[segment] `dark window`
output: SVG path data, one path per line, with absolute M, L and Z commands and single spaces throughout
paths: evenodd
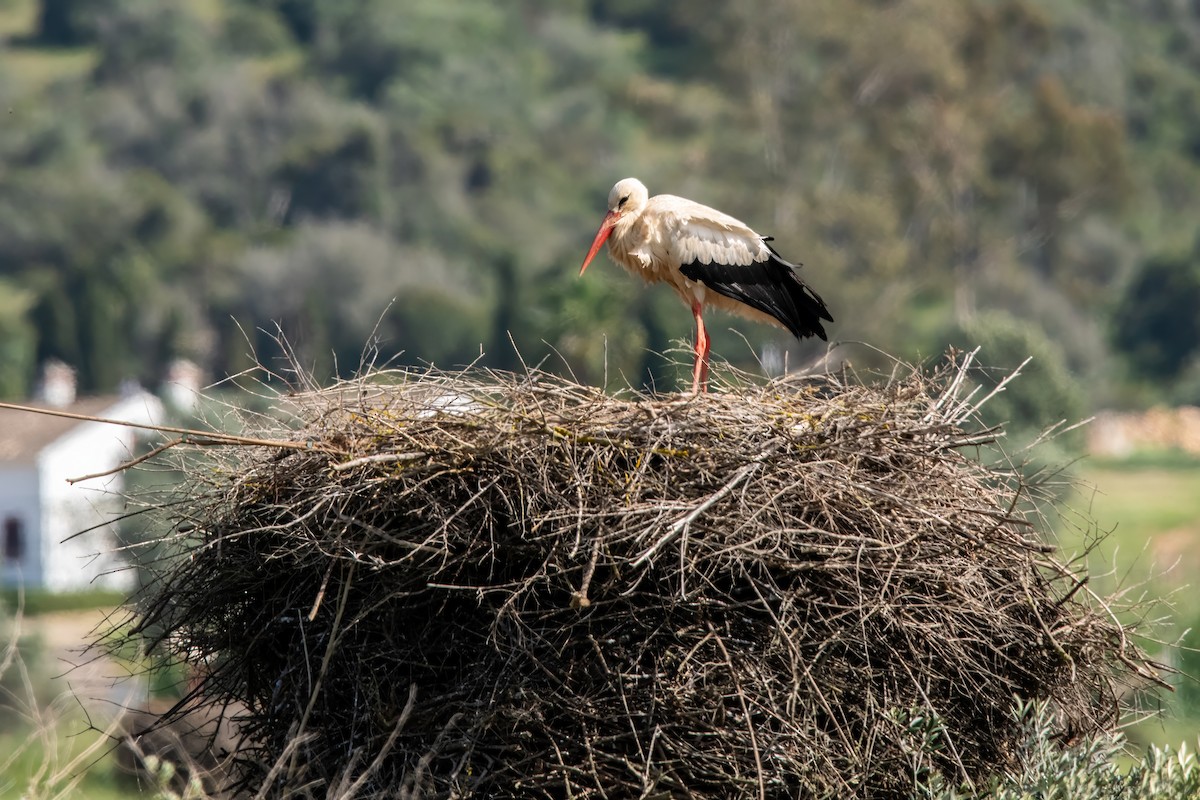
M 5 519 L 3 533 L 3 556 L 6 561 L 20 561 L 24 554 L 25 546 L 22 521 L 15 517 L 9 517 Z

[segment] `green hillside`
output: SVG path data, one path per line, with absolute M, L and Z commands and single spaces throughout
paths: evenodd
M 911 358 L 988 338 L 980 318 L 1018 328 L 1070 371 L 1092 404 L 1200 399 L 1195 302 L 1200 286 L 1196 247 L 1200 202 L 1200 14 L 1188 3 L 1001 0 L 697 3 L 675 8 L 654 2 L 375 0 L 0 0 L 0 90 L 7 119 L 0 129 L 0 393 L 11 398 L 28 392 L 39 360 L 55 356 L 79 367 L 85 389 L 106 390 L 131 377 L 154 383 L 174 356 L 192 357 L 218 377 L 279 354 L 271 337 L 277 322 L 318 377 L 354 371 L 366 342 L 402 362 L 468 363 L 515 367 L 509 332 L 528 361 L 555 353 L 582 378 L 627 380 L 671 386 L 675 371 L 654 355 L 690 331 L 686 312 L 662 292 L 648 292 L 608 267 L 574 278 L 613 181 L 634 173 L 650 186 L 720 206 L 773 235 L 835 310 L 834 336 Z M 740 322 L 749 344 L 717 321 L 715 351 L 747 367 L 766 341 L 790 348 L 793 362 L 821 351 Z M 1001 351 L 993 362 L 1009 367 L 1021 360 Z

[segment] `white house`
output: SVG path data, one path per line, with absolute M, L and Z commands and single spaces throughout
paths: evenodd
M 73 484 L 67 480 L 113 469 L 136 455 L 137 429 L 0 408 L 0 584 L 62 592 L 94 588 L 129 588 L 135 577 L 117 549 L 119 545 L 115 519 L 124 512 L 123 475 L 116 473 Z M 65 365 L 49 366 L 37 406 L 142 425 L 162 424 L 163 404 L 153 395 L 138 388 L 116 396 L 74 399 L 74 376 Z

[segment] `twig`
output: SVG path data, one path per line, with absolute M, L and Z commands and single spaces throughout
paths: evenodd
M 429 457 L 430 453 L 420 452 L 407 452 L 403 453 L 385 453 L 359 457 L 346 462 L 331 465 L 331 469 L 338 473 L 369 464 L 373 464 L 415 461 Z
M 149 431 L 180 434 L 183 438 L 182 444 L 188 444 L 190 438 L 218 441 L 225 444 L 335 453 L 342 452 L 326 444 L 319 444 L 311 440 L 301 442 L 297 441 L 264 439 L 171 426 L 141 423 L 87 415 L 55 409 L 51 409 L 0 402 L 0 409 L 8 409 L 30 413 L 133 428 Z
M 390 734 L 378 751 L 375 758 L 371 763 L 346 790 L 344 794 L 339 794 L 338 797 L 353 798 L 358 797 L 358 793 L 369 777 L 378 772 L 384 760 L 394 747 L 397 738 L 408 722 L 416 702 L 417 692 L 417 684 L 410 684 L 408 698 L 405 705 Z
M 632 563 L 633 568 L 640 567 L 677 536 L 685 534 L 690 525 L 711 507 L 732 493 L 738 486 L 761 468 L 763 464 L 761 458 L 748 464 L 741 469 L 723 486 L 698 505 L 689 513 L 672 525 L 670 529 Z
M 144 462 L 148 461 L 177 446 L 188 445 L 201 447 L 208 446 L 228 446 L 229 442 L 220 440 L 180 437 L 157 446 L 146 453 L 132 459 L 123 462 L 114 468 L 74 478 L 67 479 L 67 483 L 71 485 L 125 471 Z
M 766 794 L 763 766 L 755 729 L 749 707 L 748 701 L 736 668 L 724 643 L 723 639 L 709 623 L 709 631 L 721 652 L 736 688 L 746 727 L 751 742 L 756 768 L 756 774 L 759 800 L 765 800 Z
M 601 537 L 597 536 L 594 540 L 590 559 L 585 569 L 579 590 L 573 594 L 571 602 L 572 608 L 581 609 L 588 608 L 591 604 L 588 595 L 588 590 L 597 565 L 600 552 Z

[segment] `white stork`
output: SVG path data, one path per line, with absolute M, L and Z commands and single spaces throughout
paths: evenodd
M 666 282 L 691 307 L 695 321 L 695 357 L 692 392 L 707 391 L 709 343 L 701 311 L 708 305 L 757 321 L 785 328 L 799 338 L 814 336 L 828 340 L 820 320 L 834 321 L 821 298 L 795 274 L 799 266 L 782 259 L 769 243 L 772 237 L 761 236 L 740 220 L 694 201 L 671 195 L 648 196 L 647 187 L 635 177 L 620 180 L 609 193 L 608 210 L 580 270 L 581 277 L 606 240 L 610 256 L 628 271 L 649 283 Z

